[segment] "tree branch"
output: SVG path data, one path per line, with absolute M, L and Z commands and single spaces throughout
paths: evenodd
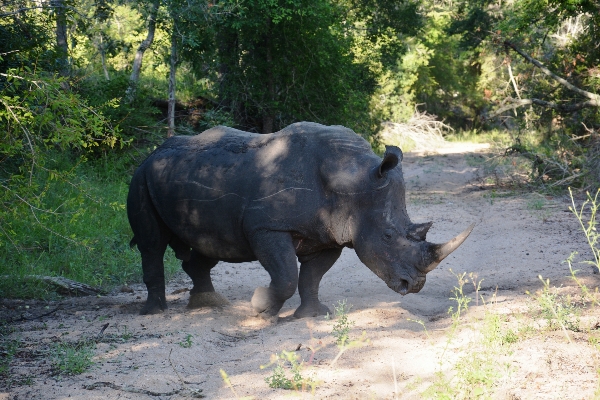
M 600 95 L 595 94 L 581 89 L 575 86 L 564 79 L 555 74 L 547 68 L 537 60 L 522 51 L 512 43 L 508 41 L 504 41 L 504 46 L 509 47 L 519 54 L 528 61 L 537 67 L 545 74 L 552 78 L 564 86 L 573 91 L 591 100 L 590 104 L 585 107 L 600 107 Z
M 550 102 L 535 98 L 531 99 L 514 99 L 510 98 L 506 100 L 510 103 L 503 106 L 496 110 L 487 117 L 488 119 L 495 118 L 506 111 L 533 104 L 539 105 L 548 108 L 550 108 L 565 112 L 573 112 L 584 108 L 595 107 L 599 107 L 600 105 L 593 101 L 587 101 L 571 104 L 559 104 L 554 102 Z

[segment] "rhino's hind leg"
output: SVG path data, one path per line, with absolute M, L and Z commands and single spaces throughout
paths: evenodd
M 218 260 L 206 257 L 194 250 L 192 250 L 188 260 L 182 261 L 182 269 L 189 275 L 193 282 L 194 286 L 190 292 L 190 296 L 187 308 L 218 307 L 223 307 L 230 304 L 228 300 L 220 294 L 216 293 L 211 279 L 210 272 L 213 267 L 218 263 Z
M 330 269 L 341 254 L 342 249 L 328 249 L 320 252 L 299 258 L 301 265 L 298 287 L 301 300 L 301 306 L 294 312 L 294 317 L 298 318 L 313 317 L 330 313 L 329 309 L 319 301 L 318 295 L 319 285 L 324 274 Z
M 147 287 L 148 295 L 146 302 L 140 312 L 140 315 L 156 314 L 168 309 L 165 293 L 164 266 L 162 256 L 166 247 L 166 242 L 162 251 L 150 252 L 142 251 L 143 279 Z

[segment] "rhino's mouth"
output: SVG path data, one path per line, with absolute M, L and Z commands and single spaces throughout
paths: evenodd
M 411 280 L 411 281 L 400 278 L 387 285 L 392 289 L 403 296 L 410 293 L 418 293 L 423 287 L 425 283 L 425 278 L 418 277 L 420 278 L 416 280 Z
M 405 295 L 409 293 L 409 283 L 408 281 L 403 279 L 399 279 L 399 281 L 395 282 L 393 283 L 395 284 L 388 285 L 391 289 L 400 294 L 404 296 Z

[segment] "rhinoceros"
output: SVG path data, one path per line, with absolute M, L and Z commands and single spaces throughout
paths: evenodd
M 157 313 L 167 309 L 163 257 L 168 245 L 172 248 L 193 282 L 188 307 L 222 306 L 228 301 L 215 292 L 209 272 L 220 261 L 238 263 L 258 260 L 272 278 L 269 287 L 257 287 L 250 302 L 258 315 L 267 319 L 276 318 L 284 303 L 298 290 L 302 303 L 293 315 L 298 318 L 316 316 L 330 311 L 319 301 L 318 292 L 321 279 L 339 257 L 344 247 L 353 248 L 361 261 L 393 290 L 402 295 L 419 292 L 424 286 L 427 274 L 464 241 L 473 229 L 473 225 L 445 244 L 434 244 L 426 241 L 426 235 L 432 223 L 413 224 L 406 211 L 405 187 L 401 165 L 403 154 L 399 147 L 387 146 L 383 159 L 373 152 L 368 142 L 348 128 L 301 121 L 272 134 L 256 134 L 221 126 L 213 128 L 195 136 L 177 136 L 169 138 L 146 159 L 133 175 L 127 200 L 127 213 L 134 236 L 130 244 L 137 245 L 142 257 L 143 280 L 147 287 L 148 296 L 140 314 Z

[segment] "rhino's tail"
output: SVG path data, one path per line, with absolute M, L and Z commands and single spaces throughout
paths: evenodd
M 131 240 L 129 244 L 130 248 L 132 248 L 137 245 L 137 240 L 135 236 L 131 239 Z

